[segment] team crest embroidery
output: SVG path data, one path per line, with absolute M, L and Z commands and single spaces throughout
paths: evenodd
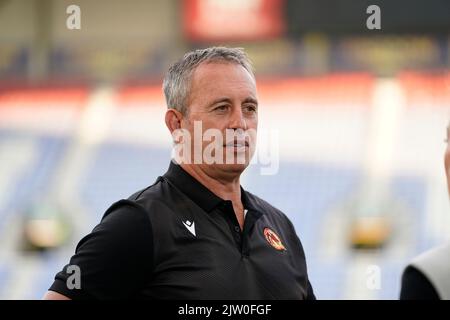
M 279 237 L 274 231 L 267 227 L 266 226 L 263 231 L 265 238 L 269 244 L 277 250 L 282 251 L 286 251 L 286 249 L 283 244 Z

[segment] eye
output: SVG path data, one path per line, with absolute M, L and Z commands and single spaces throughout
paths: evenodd
M 224 112 L 228 110 L 228 106 L 226 105 L 220 105 L 216 107 L 212 110 L 215 111 L 220 112 Z
M 257 111 L 257 106 L 255 105 L 245 105 L 243 109 L 244 109 L 245 112 L 252 113 L 256 113 Z

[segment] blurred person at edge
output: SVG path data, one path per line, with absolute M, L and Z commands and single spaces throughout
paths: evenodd
M 450 242 L 429 250 L 413 259 L 405 269 L 402 276 L 400 298 L 402 300 L 434 300 L 438 299 L 445 300 L 450 300 Z M 445 153 L 444 160 L 447 182 L 448 191 L 450 196 L 450 122 L 447 128 L 447 136 L 446 140 L 447 146 Z
M 240 183 L 240 175 L 247 167 L 255 149 L 258 118 L 258 102 L 255 79 L 250 61 L 244 51 L 238 48 L 213 47 L 189 52 L 183 58 L 170 67 L 163 84 L 168 109 L 165 118 L 166 125 L 173 136 L 174 145 L 195 145 L 196 126 L 201 125 L 201 135 L 205 135 L 211 128 L 223 135 L 233 134 L 229 140 L 216 139 L 216 154 L 240 155 L 241 162 L 211 161 L 191 162 L 197 154 L 189 147 L 184 157 L 172 159 L 168 171 L 149 187 L 113 204 L 93 231 L 79 242 L 69 264 L 56 274 L 54 283 L 43 298 L 48 299 L 235 299 L 315 299 L 308 277 L 304 251 L 293 225 L 285 214 L 260 198 L 243 189 Z M 252 134 L 242 140 L 242 135 L 251 130 Z M 77 285 L 74 270 L 78 270 L 79 280 Z M 200 144 L 204 149 L 206 143 L 203 138 Z

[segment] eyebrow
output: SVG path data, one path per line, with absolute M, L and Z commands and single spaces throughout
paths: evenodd
M 256 105 L 258 105 L 258 101 L 255 99 L 251 97 L 246 98 L 243 102 L 244 103 L 252 103 Z

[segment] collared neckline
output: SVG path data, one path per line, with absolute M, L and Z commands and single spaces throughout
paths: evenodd
M 215 194 L 188 173 L 178 164 L 172 160 L 167 171 L 163 177 L 167 179 L 189 198 L 206 212 L 210 212 L 220 204 L 228 201 L 221 198 Z M 241 186 L 241 200 L 244 206 L 244 208 L 250 211 L 262 212 L 258 209 L 251 197 Z

